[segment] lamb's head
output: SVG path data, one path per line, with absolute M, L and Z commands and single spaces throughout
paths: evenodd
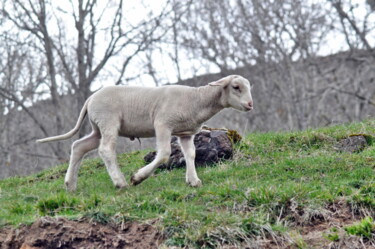
M 211 86 L 217 86 L 221 87 L 223 92 L 222 97 L 222 101 L 225 107 L 231 107 L 238 110 L 243 111 L 251 111 L 253 108 L 253 101 L 251 93 L 251 87 L 249 81 L 241 76 L 237 75 L 231 75 L 214 82 L 208 84 Z

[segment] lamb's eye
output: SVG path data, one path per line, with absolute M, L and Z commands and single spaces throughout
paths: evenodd
M 241 91 L 239 86 L 235 85 L 236 86 L 232 86 L 233 89 L 240 92 Z

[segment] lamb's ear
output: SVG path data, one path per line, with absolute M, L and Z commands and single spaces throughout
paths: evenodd
M 210 86 L 220 86 L 225 87 L 230 83 L 234 76 L 228 76 L 226 77 L 225 77 L 217 81 L 209 83 Z
M 217 80 L 219 81 L 212 82 L 207 85 L 211 86 L 220 86 L 224 85 L 223 81 L 221 80 Z

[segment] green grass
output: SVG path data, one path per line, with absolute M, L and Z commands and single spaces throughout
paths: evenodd
M 343 200 L 353 207 L 353 212 L 375 215 L 375 147 L 373 142 L 375 135 L 375 119 L 362 122 L 299 132 L 277 133 L 256 133 L 248 135 L 236 147 L 236 153 L 233 160 L 220 163 L 211 167 L 197 168 L 198 173 L 204 185 L 200 188 L 191 188 L 184 183 L 185 171 L 181 169 L 170 171 L 159 171 L 140 185 L 122 190 L 115 189 L 100 159 L 86 160 L 81 167 L 78 180 L 78 190 L 74 193 L 66 193 L 63 182 L 67 164 L 60 165 L 32 176 L 11 178 L 0 181 L 0 226 L 11 225 L 28 224 L 45 215 L 73 218 L 85 217 L 102 223 L 115 222 L 158 220 L 158 225 L 166 236 L 165 245 L 214 248 L 220 244 L 240 245 L 257 237 L 277 237 L 317 219 L 324 217 L 327 206 L 338 200 Z M 367 140 L 371 145 L 361 152 L 352 154 L 339 152 L 334 148 L 338 140 L 353 134 L 365 134 Z M 145 151 L 118 155 L 119 164 L 128 181 L 131 174 L 144 165 L 143 158 Z M 296 246 L 303 247 L 303 241 L 297 241 Z
M 373 237 L 375 233 L 375 223 L 371 217 L 365 217 L 365 218 L 361 220 L 358 224 L 350 225 L 352 226 L 345 227 L 345 231 L 349 234 L 358 236 L 369 239 Z

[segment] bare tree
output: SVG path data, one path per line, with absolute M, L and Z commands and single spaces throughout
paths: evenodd
M 371 44 L 369 37 L 372 33 L 374 31 L 375 25 L 371 22 L 371 18 L 375 15 L 374 8 L 374 1 L 367 1 L 368 6 L 355 4 L 351 1 L 343 0 L 329 0 L 338 17 L 341 28 L 341 32 L 344 34 L 347 44 L 351 50 L 358 49 L 365 49 L 371 53 L 375 56 L 374 49 L 374 45 Z M 358 11 L 362 11 L 361 15 L 358 15 Z
M 173 31 L 178 33 L 171 38 L 177 39 L 179 46 L 188 50 L 197 57 L 210 62 L 224 75 L 235 69 L 243 67 L 260 66 L 270 66 L 279 73 L 275 74 L 265 71 L 259 86 L 264 90 L 268 89 L 278 99 L 282 97 L 287 115 L 287 121 L 290 129 L 302 129 L 307 127 L 308 116 L 314 114 L 309 112 L 302 100 L 309 97 L 307 89 L 310 84 L 308 75 L 302 77 L 304 83 L 301 82 L 301 75 L 296 76 L 297 66 L 296 61 L 305 60 L 317 55 L 322 45 L 323 39 L 331 29 L 329 21 L 326 17 L 328 11 L 325 6 L 304 1 L 287 0 L 283 1 L 238 0 L 234 1 L 224 1 L 219 4 L 215 1 L 205 1 L 195 2 L 191 5 L 187 14 Z M 296 101 L 302 104 L 295 105 Z
M 343 54 L 332 65 L 324 64 L 328 69 L 321 68 L 317 58 L 322 50 L 337 32 L 337 25 L 342 21 L 348 34 L 347 39 L 352 48 L 370 49 L 369 34 L 373 31 L 369 21 L 373 10 L 368 8 L 368 12 L 363 18 L 355 16 L 353 8 L 364 8 L 363 4 L 355 7 L 350 1 L 341 1 L 320 2 L 288 0 L 284 1 L 237 0 L 235 1 L 224 1 L 219 4 L 214 1 L 193 2 L 188 12 L 173 30 L 170 40 L 180 48 L 179 55 L 183 54 L 182 49 L 188 51 L 195 59 L 190 61 L 193 65 L 197 58 L 202 62 L 200 67 L 204 67 L 204 61 L 216 67 L 216 71 L 223 75 L 237 71 L 242 67 L 245 74 L 253 68 L 263 69 L 249 76 L 256 86 L 256 91 L 267 93 L 267 101 L 260 100 L 263 110 L 267 110 L 265 115 L 275 115 L 274 120 L 281 128 L 296 129 L 304 129 L 316 122 L 316 117 L 323 117 L 327 111 L 325 105 L 335 99 L 338 105 L 347 116 L 346 120 L 357 120 L 363 116 L 364 110 L 368 105 L 372 105 L 372 91 L 366 91 L 365 85 L 368 80 L 365 73 L 372 62 L 361 54 Z M 350 62 L 351 57 L 359 62 L 364 59 L 362 70 L 357 69 L 357 61 L 353 66 L 354 74 L 350 75 L 344 70 Z M 176 61 L 176 56 L 171 57 L 172 61 Z M 352 103 L 350 109 L 346 103 Z M 340 13 L 339 17 L 333 14 Z
M 167 9 L 157 14 L 153 14 L 151 10 L 148 18 L 135 24 L 131 23 L 124 15 L 123 1 L 109 1 L 105 4 L 94 0 L 80 0 L 76 1 L 70 0 L 70 7 L 63 6 L 44 0 L 32 0 L 28 1 L 16 0 L 14 1 L 4 1 L 1 5 L 2 13 L 7 27 L 13 26 L 9 33 L 21 32 L 20 37 L 27 37 L 30 51 L 38 51 L 44 58 L 46 65 L 44 73 L 48 76 L 44 83 L 48 90 L 55 113 L 54 120 L 49 121 L 55 123 L 55 129 L 46 131 L 43 125 L 39 125 L 44 134 L 58 134 L 63 132 L 63 123 L 66 121 L 61 113 L 62 108 L 61 103 L 62 96 L 67 93 L 73 93 L 76 99 L 76 107 L 78 111 L 91 93 L 91 88 L 96 79 L 103 73 L 106 66 L 112 58 L 123 56 L 122 64 L 116 80 L 112 80 L 119 84 L 131 60 L 137 55 L 143 51 L 153 42 L 159 38 L 155 35 L 161 28 L 165 28 L 162 23 L 167 14 Z M 22 99 L 15 98 L 14 89 L 2 88 L 3 97 L 16 103 L 27 111 Z M 12 40 L 15 46 L 22 45 L 23 40 Z M 30 117 L 37 123 L 43 123 L 30 113 Z M 56 151 L 62 151 L 58 144 Z M 69 26 L 69 22 L 74 24 L 74 28 Z M 80 135 L 84 135 L 84 129 Z
M 30 131 L 34 130 L 43 135 L 48 135 L 48 127 L 42 121 L 38 112 L 31 106 L 36 103 L 43 91 L 38 90 L 38 88 L 43 88 L 43 84 L 47 83 L 47 75 L 44 70 L 45 61 L 43 57 L 37 56 L 37 53 L 33 53 L 29 51 L 27 39 L 24 39 L 24 44 L 15 44 L 11 41 L 17 40 L 17 37 L 10 37 L 3 33 L 0 37 L 2 59 L 0 61 L 0 104 L 1 108 L 0 128 L 2 132 L 0 134 L 0 164 L 2 167 L 1 171 L 14 170 L 10 165 L 17 163 L 16 157 L 22 158 L 25 153 L 32 153 L 29 155 L 36 155 L 36 152 L 19 151 L 19 148 L 24 146 L 37 138 Z M 51 147 L 52 151 L 57 160 L 63 156 L 55 147 Z M 17 117 L 21 110 L 25 113 L 26 119 L 18 119 Z M 20 129 L 21 125 L 28 128 L 24 129 Z

